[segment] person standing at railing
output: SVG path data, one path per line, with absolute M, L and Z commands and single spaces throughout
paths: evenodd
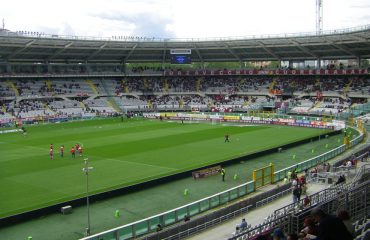
M 288 171 L 287 175 L 288 181 L 291 181 L 291 177 L 292 173 L 291 171 Z
M 298 200 L 300 196 L 299 190 L 300 191 L 298 186 L 293 186 L 292 196 L 293 198 L 293 203 L 296 203 L 300 200 Z
M 335 185 L 339 185 L 341 183 L 345 183 L 346 181 L 346 179 L 344 175 L 340 175 L 340 176 L 335 184 Z
M 224 183 L 225 179 L 226 172 L 224 168 L 221 168 L 220 173 L 222 177 L 222 180 Z
M 162 231 L 163 228 L 162 228 L 161 224 L 157 224 L 156 232 Z

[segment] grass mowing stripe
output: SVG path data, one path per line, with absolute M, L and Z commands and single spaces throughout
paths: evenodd
M 136 165 L 140 166 L 151 167 L 163 169 L 170 170 L 179 170 L 176 168 L 172 168 L 166 167 L 155 165 L 143 163 L 136 162 L 119 159 L 113 158 L 104 158 L 104 160 L 106 160 L 117 161 L 126 163 L 130 165 Z
M 259 151 L 263 149 L 294 141 L 322 133 L 322 130 L 315 129 L 268 126 L 261 126 L 241 127 L 204 124 L 183 124 L 176 122 L 144 121 L 140 120 L 126 121 L 122 123 L 116 119 L 101 120 L 30 127 L 29 134 L 26 138 L 19 134 L 11 134 L 4 136 L 0 136 L 0 142 L 6 143 L 0 145 L 0 153 L 6 161 L 0 163 L 0 187 L 5 193 L 11 191 L 10 187 L 2 179 L 13 178 L 35 186 L 39 185 L 50 190 L 45 192 L 29 189 L 21 183 L 17 185 L 17 196 L 12 196 L 18 201 L 0 199 L 0 217 L 22 206 L 22 210 L 31 209 L 35 206 L 45 206 L 60 201 L 59 193 L 53 193 L 53 189 L 57 188 L 66 195 L 65 200 L 74 198 L 83 195 L 85 178 L 81 170 L 83 166 L 83 157 L 78 157 L 73 161 L 68 152 L 69 148 L 77 142 L 83 143 L 85 147 L 85 156 L 88 156 L 94 169 L 91 184 L 92 192 L 99 192 L 132 184 L 218 162 L 248 153 Z M 48 151 L 50 143 L 54 143 L 55 151 L 54 160 L 49 160 Z M 62 160 L 59 156 L 59 148 L 60 144 L 65 144 L 65 156 Z M 26 197 L 30 194 L 34 194 L 38 202 L 28 203 Z M 224 143 L 224 135 L 227 131 L 231 137 L 231 143 Z

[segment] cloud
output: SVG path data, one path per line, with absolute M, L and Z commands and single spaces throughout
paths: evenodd
M 166 38 L 171 38 L 175 37 L 175 36 L 174 32 L 170 31 L 167 27 L 173 23 L 170 19 L 164 18 L 155 14 L 139 14 L 135 22 L 135 28 L 133 32 L 133 35 L 140 36 L 155 37 Z
M 370 5 L 352 5 L 354 6 L 350 6 L 350 8 L 358 8 L 363 9 L 370 8 Z
M 171 38 L 175 37 L 174 31 L 173 33 L 168 26 L 172 24 L 172 19 L 168 17 L 152 12 L 144 12 L 131 14 L 121 13 L 117 13 L 112 12 L 108 13 L 93 14 L 93 16 L 101 19 L 107 21 L 114 21 L 118 24 L 120 24 L 128 26 L 132 26 L 132 31 L 128 34 L 135 36 L 146 37 L 167 38 Z
M 59 31 L 59 34 L 62 35 L 66 35 L 71 36 L 76 35 L 76 31 L 74 29 L 69 23 L 66 22 L 65 21 Z
M 46 0 L 13 0 L 4 2 L 0 9 L 0 19 L 5 18 L 6 28 L 13 31 L 19 30 L 44 32 L 50 34 L 105 37 L 118 36 L 131 36 L 165 38 L 194 38 L 240 36 L 314 31 L 315 25 L 315 1 L 309 0 L 285 0 L 281 1 L 271 0 L 248 1 L 244 0 L 185 0 L 77 0 L 66 0 L 53 4 Z M 334 29 L 352 27 L 369 24 L 369 11 L 370 5 L 369 0 L 324 0 L 324 29 Z

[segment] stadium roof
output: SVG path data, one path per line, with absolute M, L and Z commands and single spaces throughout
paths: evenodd
M 327 31 L 320 34 L 312 33 L 265 36 L 255 36 L 232 38 L 208 39 L 159 39 L 137 38 L 90 38 L 70 36 L 46 35 L 41 35 L 37 33 L 0 31 L 0 62 L 47 62 L 51 63 L 80 62 L 101 63 L 170 62 L 170 49 L 191 49 L 191 57 L 193 62 L 263 61 L 268 60 L 301 60 L 370 58 L 370 24 L 362 27 L 341 30 Z

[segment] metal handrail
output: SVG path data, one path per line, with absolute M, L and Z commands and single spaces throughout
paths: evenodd
M 147 37 L 125 36 L 118 38 L 113 36 L 111 37 L 79 36 L 68 35 L 48 34 L 36 32 L 24 31 L 18 31 L 14 32 L 10 31 L 4 31 L 0 32 L 0 36 L 19 37 L 51 39 L 81 40 L 98 41 L 126 42 L 132 43 L 135 42 L 204 42 L 219 41 L 242 40 L 258 39 L 285 38 L 294 37 L 317 36 L 328 35 L 345 34 L 354 32 L 365 31 L 370 29 L 370 25 L 364 25 L 355 27 L 341 29 L 331 30 L 322 31 L 321 33 L 315 32 L 288 33 L 278 34 L 249 35 L 245 36 L 218 37 L 200 38 L 167 38 Z
M 271 219 L 268 220 L 263 223 L 251 228 L 246 232 L 244 232 L 228 239 L 233 240 L 240 239 L 241 236 L 244 239 L 248 239 L 248 238 L 256 235 L 261 233 L 270 231 L 274 228 L 285 222 L 285 224 L 289 224 L 288 220 L 290 219 L 291 214 L 297 213 L 300 209 L 295 207 L 300 205 L 296 204 L 290 204 L 286 206 L 275 211 Z M 335 188 L 332 188 L 330 193 L 324 190 L 314 194 L 310 196 L 311 199 L 315 197 L 317 201 L 313 204 L 311 203 L 310 207 L 313 206 L 334 200 L 338 195 L 338 191 L 336 190 L 341 190 L 346 189 L 346 192 L 355 191 L 360 188 L 369 184 L 370 180 L 365 182 L 358 185 L 354 188 L 352 182 L 347 184 L 343 184 Z M 362 170 L 358 172 L 362 175 L 370 165 L 370 164 L 366 164 L 361 168 Z M 280 209 L 284 209 L 288 207 L 289 205 L 289 211 L 279 212 Z
M 233 190 L 235 190 L 242 187 L 247 187 L 248 183 L 253 185 L 253 181 L 250 181 L 250 182 L 242 184 L 227 190 L 202 199 L 174 209 L 153 216 L 131 223 L 111 229 L 98 233 L 88 237 L 83 238 L 80 240 L 85 240 L 94 239 L 95 237 L 99 237 L 109 233 L 116 232 L 127 227 L 131 227 L 136 225 L 137 224 L 149 221 L 149 220 L 160 217 L 165 216 L 166 214 L 175 212 L 178 210 L 186 208 L 193 205 L 198 204 L 203 201 L 209 200 L 215 197 L 218 197 L 222 195 L 222 194 L 229 193 Z M 287 168 L 285 168 L 279 171 L 275 172 L 275 175 L 283 171 L 289 170 L 295 168 L 301 164 L 317 159 L 323 156 L 341 148 L 345 145 L 342 145 L 328 152 L 300 163 Z M 355 138 L 356 139 L 351 140 L 351 144 L 356 142 L 363 138 L 363 134 L 359 134 L 361 135 Z

